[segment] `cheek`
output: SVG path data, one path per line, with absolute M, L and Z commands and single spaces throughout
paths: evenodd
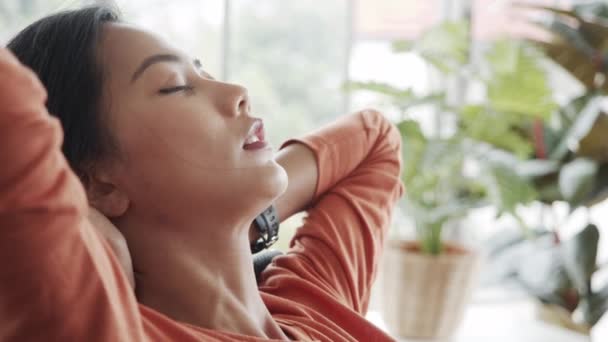
M 125 153 L 133 163 L 138 160 L 153 164 L 144 166 L 164 167 L 173 164 L 177 164 L 183 167 L 214 168 L 230 168 L 234 166 L 238 157 L 235 152 L 235 141 L 225 126 L 225 122 L 211 115 L 204 115 L 197 111 L 182 109 L 158 109 L 144 113 L 140 112 L 129 115 L 129 120 L 119 127 L 120 137 L 119 143 L 124 147 Z
M 123 116 L 123 120 L 118 121 L 115 129 L 117 141 L 124 156 L 122 186 L 128 190 L 131 198 L 139 202 L 145 201 L 149 198 L 188 197 L 188 193 L 209 198 L 226 188 L 226 182 L 237 182 L 236 175 L 225 170 L 234 168 L 238 161 L 238 151 L 235 151 L 234 134 L 230 135 L 226 128 L 223 120 L 205 119 L 201 114 L 190 111 L 171 112 L 157 110 L 144 113 L 136 112 Z

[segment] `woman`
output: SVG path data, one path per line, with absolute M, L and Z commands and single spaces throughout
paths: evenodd
M 100 6 L 48 16 L 25 29 L 7 45 L 21 62 L 33 70 L 48 93 L 46 109 L 59 119 L 64 131 L 63 151 L 70 168 L 59 151 L 59 124 L 45 115 L 43 87 L 6 50 L 0 53 L 0 154 L 6 167 L 0 168 L 0 256 L 8 261 L 0 275 L 0 316 L 7 324 L 0 329 L 0 340 L 151 341 L 254 341 L 263 340 L 382 341 L 391 339 L 363 318 L 392 208 L 403 190 L 399 181 L 400 159 L 400 138 L 396 129 L 376 111 L 364 111 L 343 118 L 303 138 L 286 142 L 275 155 L 264 139 L 263 123 L 252 115 L 246 89 L 214 80 L 203 67 L 157 36 L 121 22 L 114 12 Z M 257 215 L 273 203 L 281 220 L 305 209 L 309 215 L 293 239 L 289 254 L 276 258 L 266 270 L 257 286 L 252 266 L 250 224 Z M 87 218 L 88 204 L 112 222 L 94 219 L 96 230 Z M 129 283 L 130 257 L 135 271 L 135 294 Z M 131 253 L 119 243 L 123 235 Z

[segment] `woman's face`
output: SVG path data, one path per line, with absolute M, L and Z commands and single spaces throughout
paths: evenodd
M 107 169 L 113 184 L 128 197 L 130 210 L 140 216 L 172 224 L 188 223 L 194 219 L 235 220 L 234 224 L 244 223 L 238 221 L 261 210 L 286 189 L 286 173 L 275 161 L 272 148 L 263 144 L 245 144 L 254 136 L 263 139 L 259 120 L 252 116 L 247 90 L 240 86 L 217 81 L 204 71 L 204 65 L 194 60 L 153 34 L 124 24 L 107 24 L 102 35 L 99 58 L 104 71 L 104 86 L 102 100 L 102 108 L 112 135 L 118 146 L 117 156 Z

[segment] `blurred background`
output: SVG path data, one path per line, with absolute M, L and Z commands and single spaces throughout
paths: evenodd
M 369 318 L 404 341 L 419 338 L 441 338 L 456 341 L 559 341 L 608 340 L 608 319 L 601 315 L 608 309 L 608 275 L 602 267 L 608 263 L 608 203 L 605 199 L 608 187 L 608 123 L 605 104 L 608 37 L 608 6 L 605 1 L 546 0 L 310 0 L 306 1 L 284 0 L 1 0 L 0 5 L 0 42 L 4 43 L 33 20 L 56 11 L 94 3 L 115 4 L 126 20 L 154 31 L 201 60 L 205 69 L 217 79 L 242 84 L 249 89 L 255 114 L 266 120 L 271 141 L 276 147 L 287 138 L 303 134 L 346 113 L 367 107 L 379 108 L 401 129 L 404 145 L 404 182 L 409 192 L 398 208 L 389 242 L 415 241 L 417 253 L 429 257 L 425 276 L 416 275 L 403 247 L 390 247 L 371 303 Z M 444 267 L 458 258 L 446 245 L 460 244 L 475 259 L 458 271 Z M 286 251 L 290 237 L 302 219 L 302 214 L 284 223 L 278 248 Z M 403 318 L 429 315 L 424 324 Z M 400 269 L 387 278 L 383 268 Z M 426 283 L 413 289 L 408 284 L 418 283 L 422 277 Z M 418 292 L 421 287 L 435 288 L 433 293 Z M 465 302 L 449 299 L 451 291 Z M 438 273 L 429 279 L 429 267 Z M 426 329 L 406 328 L 423 324 Z

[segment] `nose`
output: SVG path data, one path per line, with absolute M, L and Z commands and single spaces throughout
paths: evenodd
M 216 82 L 213 96 L 214 96 L 216 103 L 221 114 L 230 117 L 235 117 L 250 114 L 250 101 L 247 89 L 239 85 L 227 83 Z
M 237 97 L 236 106 L 236 111 L 237 115 L 250 115 L 251 110 L 251 106 L 249 97 L 247 89 L 241 86 L 237 86 L 239 89 L 239 96 Z

